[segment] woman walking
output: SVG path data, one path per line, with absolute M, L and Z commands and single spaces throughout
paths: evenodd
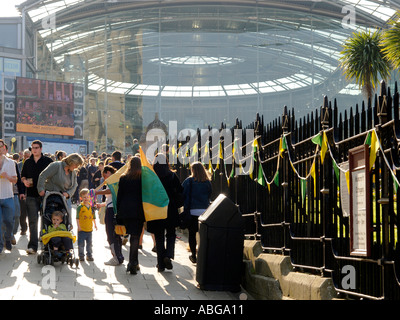
M 46 191 L 57 191 L 62 193 L 67 200 L 67 204 L 70 212 L 71 210 L 71 197 L 73 196 L 78 185 L 77 182 L 77 177 L 76 170 L 84 164 L 84 160 L 78 153 L 73 153 L 68 156 L 64 158 L 60 161 L 56 161 L 49 164 L 40 174 L 38 179 L 37 188 L 38 192 L 40 196 L 44 196 Z
M 154 234 L 155 238 L 157 257 L 157 267 L 159 272 L 165 271 L 165 268 L 171 270 L 173 267 L 171 261 L 174 257 L 176 236 L 175 229 L 178 225 L 178 210 L 177 199 L 182 196 L 183 188 L 175 172 L 171 170 L 166 156 L 160 153 L 155 156 L 153 168 L 155 172 L 161 181 L 169 197 L 169 201 L 167 215 L 166 219 L 155 220 L 147 222 L 147 231 L 148 231 Z
M 208 173 L 204 167 L 200 162 L 194 162 L 191 166 L 191 175 L 187 178 L 185 180 L 182 185 L 184 189 L 183 193 L 185 198 L 185 208 L 190 207 L 191 219 L 188 229 L 189 233 L 189 245 L 191 253 L 189 260 L 193 263 L 197 262 L 196 248 L 197 244 L 196 239 L 196 234 L 198 231 L 198 218 L 208 207 L 210 203 L 210 199 L 212 192 L 212 187 Z
M 126 233 L 130 235 L 130 243 L 129 262 L 126 270 L 132 274 L 136 274 L 139 269 L 138 253 L 140 236 L 142 231 L 144 221 L 145 221 L 142 203 L 141 167 L 141 162 L 140 158 L 135 156 L 130 159 L 127 170 L 121 177 L 119 181 L 117 200 L 117 211 L 116 218 L 118 224 L 123 224 L 126 228 Z

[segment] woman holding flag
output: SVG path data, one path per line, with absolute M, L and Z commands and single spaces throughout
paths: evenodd
M 130 159 L 127 170 L 120 178 L 119 183 L 117 197 L 117 211 L 116 218 L 118 224 L 123 224 L 126 228 L 126 233 L 130 235 L 130 243 L 129 262 L 126 270 L 132 274 L 136 274 L 139 269 L 138 253 L 140 237 L 145 219 L 142 203 L 142 186 L 141 182 L 142 166 L 140 158 L 135 156 Z

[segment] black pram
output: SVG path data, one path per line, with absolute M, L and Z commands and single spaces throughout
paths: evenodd
M 66 250 L 62 245 L 57 252 L 60 254 L 55 256 L 53 246 L 50 240 L 55 237 L 61 238 L 66 237 L 75 242 L 76 238 L 72 232 L 72 223 L 65 197 L 59 192 L 52 192 L 46 191 L 43 201 L 40 213 L 41 223 L 40 239 L 42 251 L 38 255 L 37 260 L 39 264 L 42 263 L 45 265 L 54 265 L 54 263 L 59 261 L 69 264 L 71 267 L 75 264 L 77 268 L 80 260 L 75 258 L 74 249 Z M 63 219 L 62 223 L 67 227 L 67 231 L 57 231 L 48 233 L 49 226 L 52 225 L 52 215 L 54 211 L 60 211 L 63 215 Z

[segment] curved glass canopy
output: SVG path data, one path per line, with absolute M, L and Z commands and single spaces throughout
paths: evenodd
M 361 101 L 360 91 L 345 81 L 338 66 L 339 53 L 344 42 L 356 29 L 383 28 L 400 7 L 400 1 L 359 0 L 337 1 L 269 1 L 265 0 L 209 1 L 205 0 L 200 2 L 165 0 L 157 1 L 85 0 L 31 0 L 22 4 L 19 9 L 32 20 L 37 32 L 37 74 L 39 78 L 84 83 L 87 90 L 87 139 L 95 141 L 96 149 L 111 145 L 124 150 L 132 136 L 136 137 L 154 118 L 156 112 L 165 123 L 176 119 L 179 128 L 204 128 L 207 124 L 217 128 L 222 121 L 231 126 L 237 117 L 245 124 L 253 120 L 257 112 L 263 114 L 267 122 L 281 114 L 284 104 L 293 109 L 300 116 L 320 106 L 324 95 L 339 99 L 339 105 L 349 106 Z

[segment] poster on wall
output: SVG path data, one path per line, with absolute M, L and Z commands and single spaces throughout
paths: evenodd
M 74 115 L 74 84 L 69 83 L 17 77 L 16 84 L 16 132 L 47 134 L 70 136 L 74 136 L 75 132 Z

